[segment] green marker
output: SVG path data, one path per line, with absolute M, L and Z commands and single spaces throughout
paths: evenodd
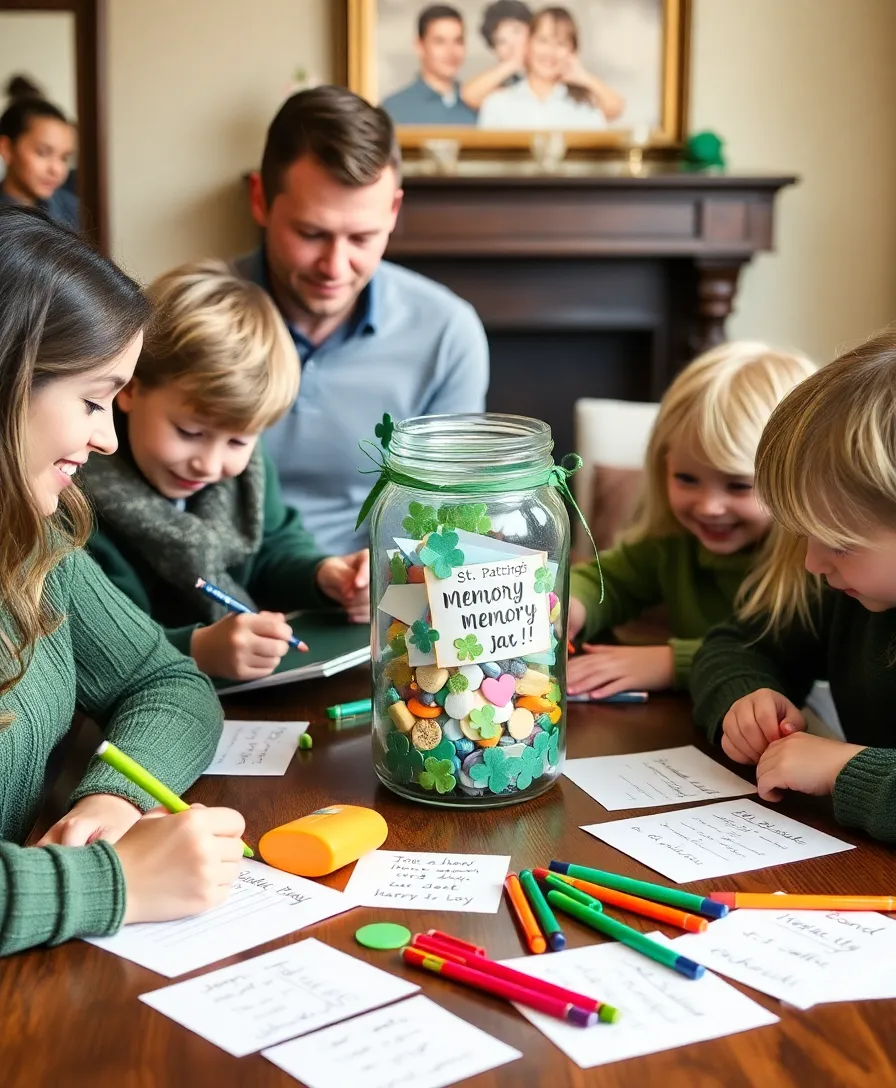
M 691 979 L 698 979 L 704 975 L 705 967 L 677 953 L 674 949 L 660 944 L 638 931 L 588 907 L 563 893 L 552 890 L 547 893 L 549 903 L 599 932 L 616 940 L 651 959 Z
M 566 947 L 566 938 L 555 916 L 551 910 L 531 870 L 522 870 L 519 875 L 520 884 L 537 920 L 547 939 L 548 945 L 552 951 L 560 951 Z
M 191 807 L 144 768 L 110 742 L 103 740 L 96 752 L 97 756 L 147 793 L 172 813 L 186 811 Z M 243 842 L 243 853 L 245 857 L 254 858 L 254 852 Z
M 548 890 L 556 890 L 566 895 L 592 910 L 603 913 L 603 904 L 597 899 L 580 889 L 566 883 L 551 873 L 544 878 L 544 882 L 548 885 Z
M 372 699 L 364 699 L 328 707 L 326 712 L 328 717 L 332 719 L 338 719 L 372 713 Z
M 669 905 L 687 911 L 696 912 L 713 919 L 724 917 L 728 912 L 728 907 L 705 897 L 608 872 L 561 861 L 551 860 L 549 868 L 553 871 L 609 888 Z

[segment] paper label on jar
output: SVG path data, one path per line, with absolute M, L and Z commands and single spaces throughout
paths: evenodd
M 553 580 L 544 551 L 466 565 L 453 569 L 448 578 L 438 578 L 430 568 L 425 569 L 425 582 L 430 611 L 430 627 L 439 633 L 432 646 L 439 667 L 448 667 L 484 661 L 503 660 L 551 650 L 551 632 L 548 596 Z

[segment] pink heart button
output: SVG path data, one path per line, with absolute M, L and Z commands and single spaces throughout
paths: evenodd
M 505 707 L 515 693 L 516 680 L 510 673 L 505 673 L 497 678 L 487 678 L 482 682 L 481 689 L 482 694 L 489 702 L 498 707 Z

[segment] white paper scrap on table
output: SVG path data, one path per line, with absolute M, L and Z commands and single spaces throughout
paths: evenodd
M 225 720 L 221 737 L 213 760 L 204 773 L 208 775 L 253 776 L 277 776 L 285 774 L 298 745 L 298 739 L 308 728 L 309 722 L 246 721 Z
M 177 977 L 351 909 L 355 905 L 342 893 L 323 885 L 281 871 L 250 859 L 244 859 L 228 899 L 213 910 L 176 921 L 127 925 L 112 937 L 84 938 L 88 942 L 168 977 Z
M 500 904 L 504 881 L 510 864 L 510 856 L 416 852 L 376 850 L 364 855 L 357 863 L 345 889 L 345 896 L 356 905 L 384 908 L 457 911 L 475 913 L 496 913 Z
M 861 999 L 860 988 L 872 990 L 884 974 L 892 986 L 892 966 L 896 959 L 896 921 L 878 913 L 807 910 L 736 909 L 723 919 L 713 922 L 703 934 L 687 934 L 670 942 L 671 947 L 711 969 L 802 1009 L 824 1001 Z M 842 986 L 844 996 L 838 997 Z
M 402 1084 L 418 1088 L 443 1088 L 522 1057 L 521 1053 L 453 1014 L 421 995 L 264 1051 L 263 1056 L 309 1088 L 394 1088 Z
M 701 800 L 711 800 L 757 793 L 757 787 L 725 768 L 693 746 L 689 745 L 647 752 L 572 759 L 565 762 L 563 774 L 608 810 L 675 805 Z
M 775 1023 L 779 1018 L 710 972 L 693 981 L 619 943 L 605 943 L 544 955 L 501 961 L 531 976 L 557 984 L 619 1008 L 620 1015 L 616 1024 L 600 1023 L 590 1028 L 580 1028 L 518 1004 L 516 1008 L 582 1069 L 704 1041 Z
M 748 800 L 735 800 L 694 808 L 584 826 L 583 830 L 679 883 L 755 870 L 832 854 L 855 848 L 849 844 Z
M 311 937 L 287 947 L 141 995 L 139 999 L 237 1058 L 337 1022 L 416 993 L 419 986 L 372 966 Z

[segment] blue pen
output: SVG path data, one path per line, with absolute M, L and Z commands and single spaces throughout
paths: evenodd
M 212 584 L 199 577 L 195 584 L 195 588 L 202 591 L 232 612 L 242 614 L 258 614 L 251 609 Z M 290 646 L 302 652 L 308 652 L 309 648 L 307 644 L 293 636 L 288 640 Z
M 624 691 L 602 698 L 597 698 L 587 693 L 567 696 L 567 702 L 588 703 L 610 703 L 623 704 L 646 703 L 650 697 L 647 691 Z

